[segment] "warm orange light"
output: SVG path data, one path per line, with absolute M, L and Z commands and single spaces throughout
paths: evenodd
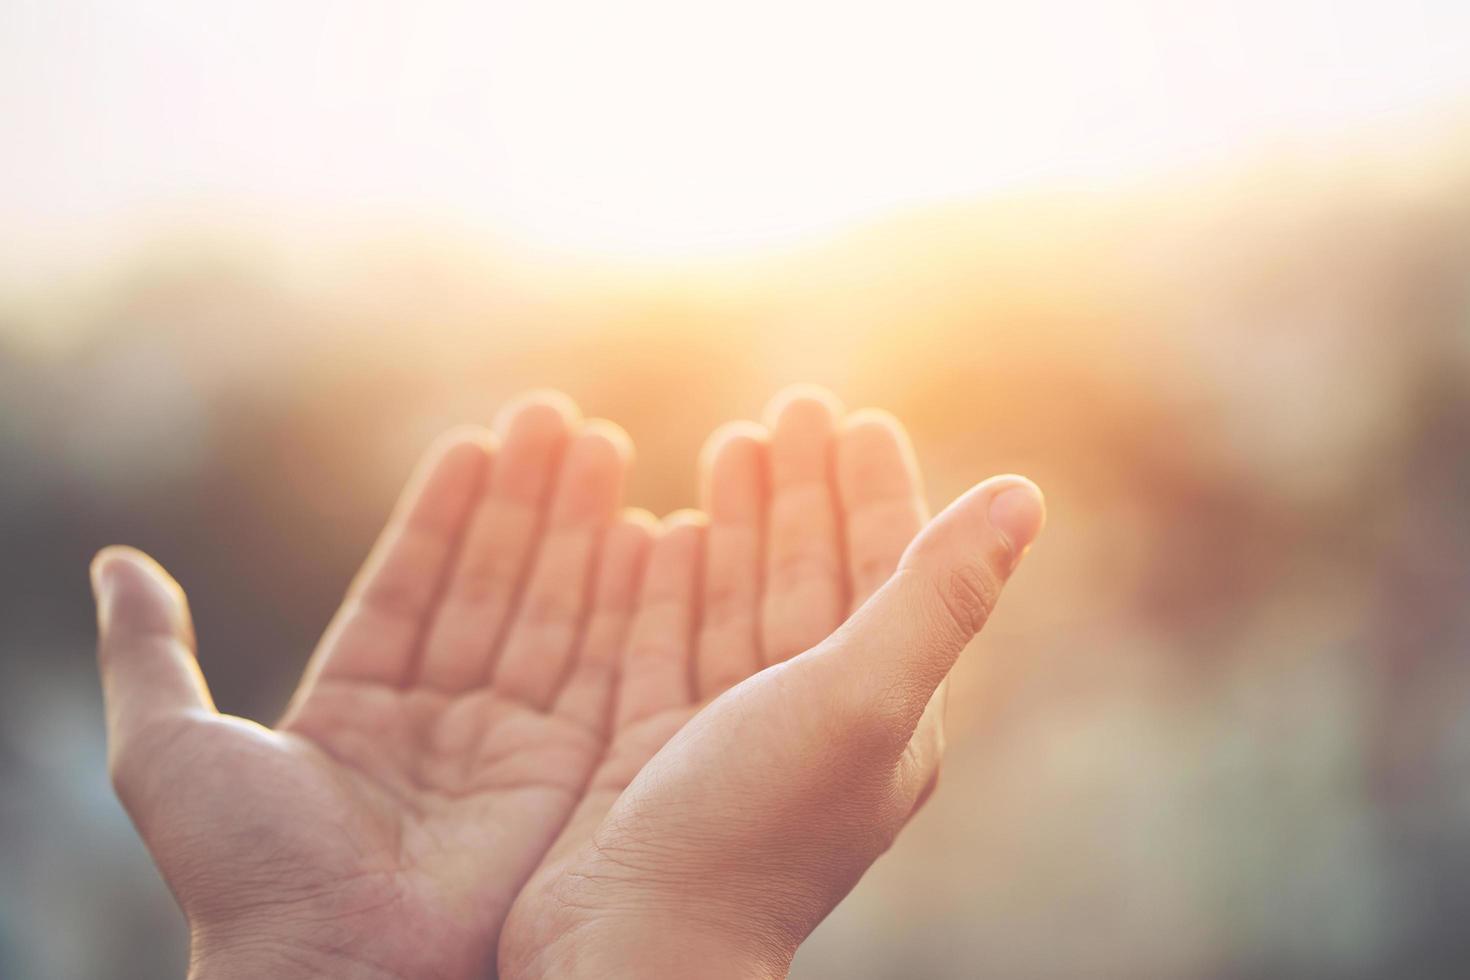
M 52 253 L 73 255 L 139 237 L 140 226 L 209 225 L 257 228 L 271 241 L 400 220 L 456 223 L 473 234 L 513 234 L 544 246 L 657 259 L 764 245 L 908 203 L 1027 187 L 1096 184 L 1285 143 L 1320 144 L 1323 132 L 1450 104 L 1470 92 L 1464 4 L 1431 4 L 1413 13 L 1376 4 L 1281 4 L 1271 0 L 1084 2 L 749 0 L 735 4 L 685 0 L 550 0 L 522 3 L 310 4 L 271 0 L 221 9 L 177 0 L 99 0 L 83 23 L 64 5 L 28 5 L 0 35 L 0 80 L 12 94 L 0 104 L 7 176 L 0 190 L 0 257 L 13 276 Z

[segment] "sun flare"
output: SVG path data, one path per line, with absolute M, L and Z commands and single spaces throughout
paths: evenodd
M 1451 103 L 1470 92 L 1470 65 L 1458 44 L 1470 22 L 1464 5 L 1434 0 L 1408 18 L 1382 5 L 1211 1 L 1187 6 L 1148 0 L 1103 5 L 1064 0 L 1021 4 L 919 0 L 903 4 L 838 3 L 833 0 L 751 0 L 734 6 L 675 0 L 554 0 L 524 4 L 431 0 L 415 5 L 336 3 L 308 6 L 276 0 L 219 9 L 175 0 L 135 4 L 99 0 L 81 32 L 63 5 L 29 4 L 0 37 L 0 76 L 10 178 L 0 195 L 0 249 L 22 266 L 52 245 L 76 251 L 76 238 L 136 235 L 138 223 L 175 215 L 196 222 L 262 222 L 271 234 L 397 218 L 457 221 L 477 230 L 577 251 L 665 257 L 761 246 L 911 203 L 1031 187 L 1143 178 L 1156 171 Z

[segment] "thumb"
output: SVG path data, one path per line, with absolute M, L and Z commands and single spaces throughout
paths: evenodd
M 984 627 L 1010 574 L 1045 522 L 1045 507 L 1039 488 L 1020 476 L 999 476 L 983 482 L 957 499 L 922 530 L 903 554 L 898 570 L 829 641 L 840 661 L 854 668 L 849 674 L 882 699 L 898 698 L 914 722 L 969 641 Z
M 200 712 L 213 713 L 215 709 L 195 659 L 193 631 L 184 595 L 177 583 L 152 559 L 131 548 L 111 547 L 100 552 L 92 562 L 91 575 L 97 606 L 99 633 L 98 652 L 107 717 L 109 749 L 114 758 L 130 738 L 153 721 Z

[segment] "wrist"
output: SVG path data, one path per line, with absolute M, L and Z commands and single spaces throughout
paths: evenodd
M 778 943 L 691 923 L 685 915 L 670 915 L 665 919 L 641 919 L 635 923 L 613 917 L 582 923 L 559 937 L 520 966 L 506 973 L 504 980 L 659 980 L 697 976 L 704 980 L 785 980 L 795 951 L 785 949 Z
M 273 980 L 303 980 L 326 977 L 336 980 L 403 980 L 398 975 L 357 958 L 349 952 L 332 951 L 266 934 L 254 935 L 200 935 L 196 932 L 191 941 L 188 980 L 250 980 L 269 976 Z

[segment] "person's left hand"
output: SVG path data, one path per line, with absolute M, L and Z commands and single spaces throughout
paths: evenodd
M 609 748 L 565 829 L 517 899 L 500 940 L 501 976 L 759 976 L 740 950 L 720 946 L 701 931 L 712 907 L 706 890 L 677 888 L 678 881 L 716 865 L 688 823 L 714 828 L 766 808 L 765 796 L 792 774 L 773 767 L 759 771 L 767 792 L 748 786 L 729 794 L 720 787 L 765 760 L 765 739 L 823 713 L 832 690 L 795 707 L 796 714 L 749 714 L 749 725 L 763 730 L 763 738 L 704 720 L 720 704 L 762 678 L 785 676 L 788 659 L 823 641 L 890 576 L 927 515 L 918 469 L 905 431 L 894 417 L 870 410 L 847 414 L 831 392 L 802 385 L 779 394 L 766 409 L 766 424 L 736 423 L 713 435 L 700 463 L 702 520 L 686 520 L 654 543 L 624 657 Z M 668 757 L 692 731 L 705 734 L 704 783 L 671 775 L 668 764 L 649 777 L 649 760 Z M 624 790 L 653 778 L 668 810 L 659 826 L 623 802 Z M 782 860 L 782 839 L 774 835 L 724 854 L 734 865 Z M 643 848 L 660 855 L 655 875 L 619 866 L 624 854 Z M 709 892 L 764 887 L 742 875 L 712 875 L 704 882 Z M 636 936 L 650 955 L 646 961 L 627 958 L 624 938 Z M 928 728 L 939 732 L 942 694 L 929 714 Z M 782 878 L 771 876 L 771 902 L 781 904 Z M 849 761 L 830 753 L 824 763 L 842 769 Z M 648 938 L 647 923 L 657 922 L 658 940 Z
M 723 532 L 764 527 L 765 549 L 742 548 L 741 588 L 732 590 L 729 569 L 704 588 L 701 643 L 643 645 L 633 630 L 618 711 L 627 718 L 612 746 L 662 718 L 679 731 L 659 747 L 640 737 L 638 765 L 600 771 L 566 831 L 517 899 L 500 941 L 500 975 L 514 980 L 702 977 L 747 980 L 786 977 L 798 947 L 906 825 L 934 788 L 943 751 L 944 684 L 961 651 L 983 627 L 1011 574 L 1044 523 L 1044 503 L 1034 483 L 1011 475 L 977 485 L 929 523 L 903 429 L 883 416 L 866 412 L 842 421 L 828 400 L 808 397 L 777 405 L 770 443 L 771 481 L 747 496 L 746 521 L 727 522 Z M 768 665 L 705 704 L 718 685 L 694 695 L 674 684 L 633 685 L 642 673 L 664 679 L 692 660 L 698 675 L 732 651 L 731 638 L 744 638 L 716 679 L 750 673 L 752 647 Z M 689 591 L 667 596 L 661 609 L 691 610 L 697 602 Z M 720 507 L 712 504 L 710 543 L 713 549 Z M 711 632 L 710 620 L 738 629 Z

